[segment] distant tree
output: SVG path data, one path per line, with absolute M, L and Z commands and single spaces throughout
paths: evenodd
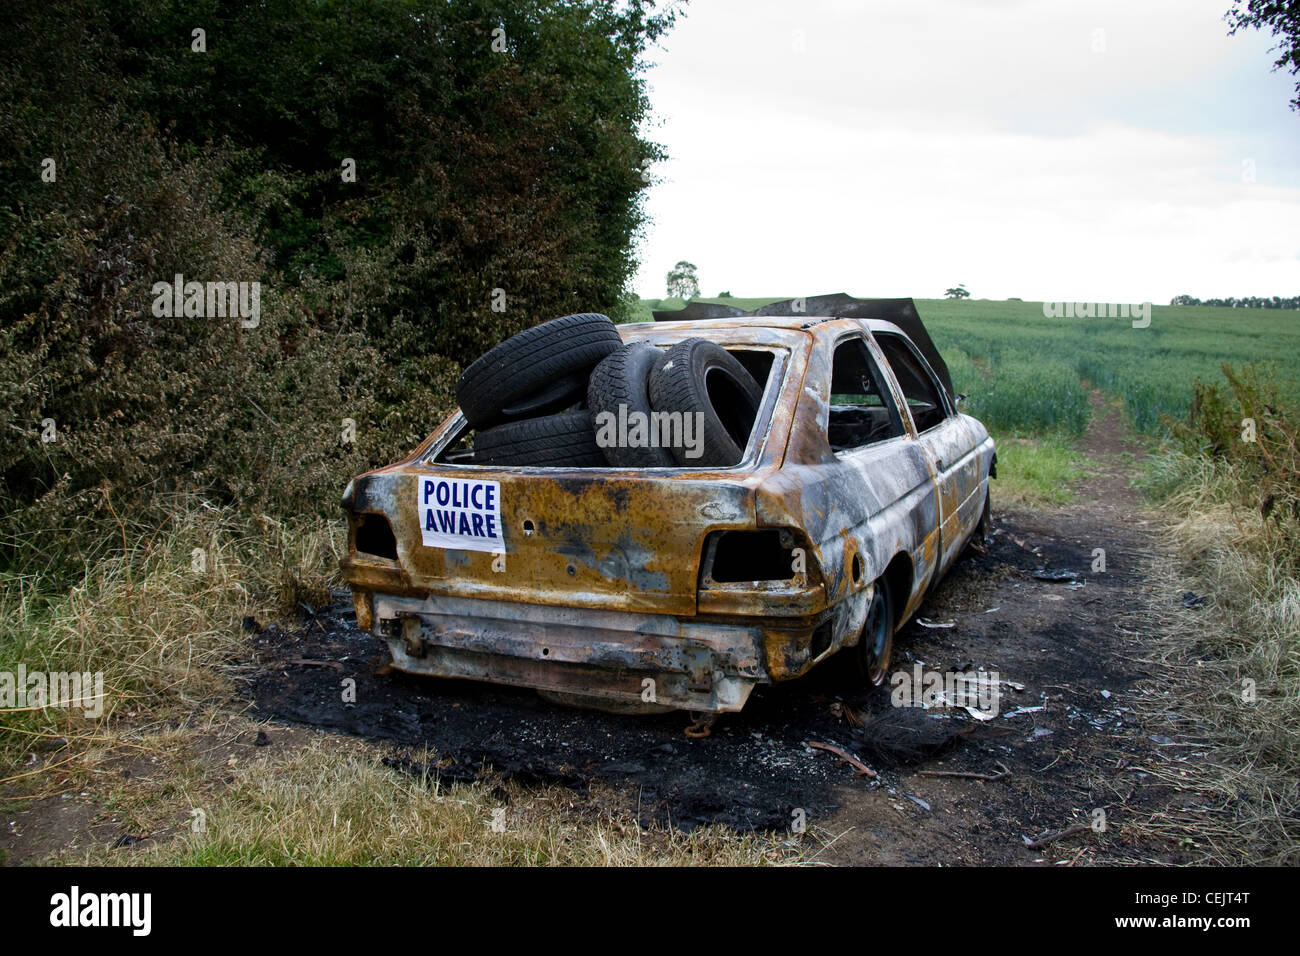
M 1200 300 L 1188 295 L 1183 294 L 1174 297 L 1169 304 L 1172 306 L 1195 305 L 1200 304 Z
M 678 262 L 667 274 L 667 293 L 669 297 L 676 297 L 689 300 L 699 296 L 699 287 L 697 275 L 697 266 L 687 261 L 683 260 Z
M 953 299 L 963 299 L 969 297 L 970 293 L 966 289 L 964 284 L 960 284 L 955 287 L 950 288 L 944 293 L 945 297 Z
M 1274 37 L 1281 37 L 1280 42 L 1271 52 L 1277 53 L 1278 57 L 1274 64 L 1274 70 L 1288 68 L 1292 75 L 1300 74 L 1300 10 L 1295 0 L 1234 0 L 1233 7 L 1223 17 L 1230 25 L 1229 35 L 1235 35 L 1239 30 L 1252 28 L 1260 30 L 1268 29 Z M 1290 102 L 1291 109 L 1300 111 L 1300 79 L 1295 86 L 1297 97 Z
M 717 298 L 733 298 L 732 293 L 728 291 L 723 291 L 718 294 Z

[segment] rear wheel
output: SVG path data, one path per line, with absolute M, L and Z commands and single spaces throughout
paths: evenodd
M 891 660 L 894 629 L 894 609 L 889 587 L 882 577 L 873 584 L 873 594 L 859 642 L 853 649 L 853 670 L 862 683 L 874 687 L 880 686 L 884 683 Z

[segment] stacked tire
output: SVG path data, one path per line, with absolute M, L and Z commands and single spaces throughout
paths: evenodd
M 494 347 L 466 368 L 456 386 L 457 399 L 468 424 L 475 430 L 474 457 L 475 464 L 559 467 L 726 467 L 740 462 L 762 398 L 760 386 L 738 360 L 720 346 L 701 338 L 686 339 L 664 351 L 645 342 L 624 345 L 611 319 L 598 313 L 579 313 L 531 327 Z M 679 442 L 672 447 L 597 441 L 597 422 L 627 420 L 631 414 L 679 413 L 702 425 L 702 447 L 688 448 Z

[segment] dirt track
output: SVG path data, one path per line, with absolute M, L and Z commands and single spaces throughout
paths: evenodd
M 376 640 L 357 631 L 347 605 L 336 606 L 292 633 L 272 628 L 255 637 L 246 673 L 257 712 L 267 718 L 330 728 L 382 742 L 395 772 L 421 769 L 408 756 L 426 746 L 436 752 L 442 780 L 474 780 L 488 768 L 515 780 L 559 782 L 583 795 L 594 781 L 614 786 L 643 817 L 685 828 L 717 822 L 739 829 L 789 830 L 801 811 L 821 848 L 816 859 L 844 863 L 928 864 L 1146 860 L 1179 861 L 1163 847 L 1144 845 L 1124 824 L 1164 808 L 1174 793 L 1143 769 L 1156 749 L 1179 745 L 1159 728 L 1141 727 L 1131 707 L 1139 680 L 1155 677 L 1138 662 L 1146 639 L 1144 570 L 1152 551 L 1151 526 L 1128 487 L 1118 417 L 1099 403 L 1083 450 L 1103 466 L 1080 490 L 1080 504 L 1048 512 L 996 512 L 994 537 L 986 554 L 968 554 L 922 607 L 919 617 L 952 627 L 927 627 L 913 620 L 897 636 L 894 670 L 995 672 L 1005 684 L 998 717 L 981 722 L 962 711 L 891 707 L 888 692 L 846 691 L 823 674 L 756 692 L 742 714 L 723 716 L 704 740 L 685 737 L 686 714 L 626 717 L 563 709 L 527 691 L 385 673 L 386 652 Z M 857 754 L 880 775 L 870 781 L 828 752 L 806 746 L 811 741 L 831 743 Z M 1028 840 L 1093 821 L 1098 807 L 1106 813 L 1106 831 L 1080 830 L 1037 849 Z M 1079 581 L 1055 583 L 1034 579 L 1040 569 L 1075 571 Z M 1010 772 L 995 782 L 933 775 L 935 771 L 986 774 Z M 341 702 L 340 681 L 356 678 L 356 704 Z M 1105 549 L 1106 572 L 1091 571 L 1095 548 Z

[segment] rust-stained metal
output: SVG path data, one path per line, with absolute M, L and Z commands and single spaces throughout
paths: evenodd
M 870 319 L 795 315 L 620 325 L 624 339 L 666 346 L 689 337 L 705 337 L 733 351 L 763 353 L 772 359 L 760 409 L 741 463 L 725 469 L 663 468 L 653 469 L 502 467 L 458 463 L 449 453 L 468 429 L 460 412 L 451 415 L 408 459 L 354 478 L 343 497 L 352 530 L 342 569 L 354 595 L 359 625 L 388 643 L 398 670 L 522 686 L 598 706 L 714 713 L 741 710 L 754 686 L 791 679 L 860 638 L 875 586 L 890 586 L 900 625 L 941 577 L 980 522 L 994 450 L 984 426 L 948 405 L 944 422 L 919 435 L 874 333 L 904 334 L 892 323 Z M 835 345 L 854 335 L 863 339 L 900 412 L 906 434 L 848 451 L 832 451 L 827 435 Z M 447 479 L 496 484 L 504 550 L 495 552 L 426 546 L 418 499 L 428 481 Z M 764 543 L 795 557 L 789 575 L 737 582 L 714 568 L 719 533 L 775 531 Z M 382 518 L 392 535 L 370 533 Z

